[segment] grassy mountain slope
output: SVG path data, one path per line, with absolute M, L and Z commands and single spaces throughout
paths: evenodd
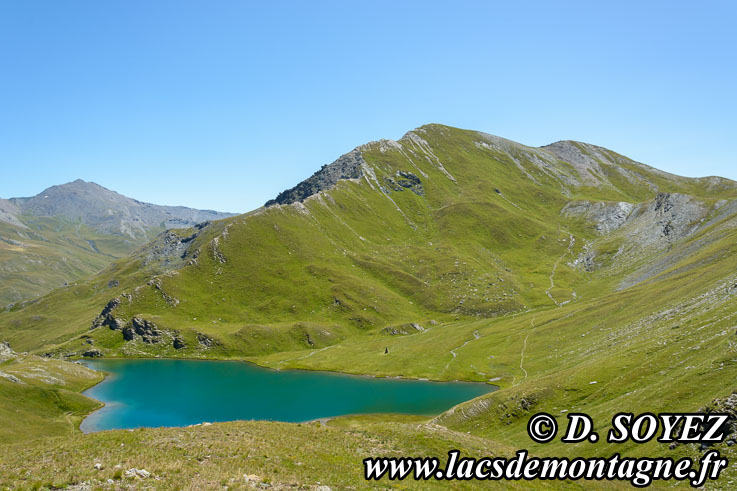
M 423 439 L 428 425 L 494 445 L 497 453 L 525 447 L 539 454 L 608 455 L 617 451 L 632 455 L 697 455 L 699 450 L 685 445 L 672 450 L 655 442 L 641 446 L 595 444 L 534 446 L 524 432 L 529 415 L 544 410 L 565 420 L 567 412 L 582 411 L 592 414 L 602 435 L 611 416 L 618 411 L 697 411 L 729 396 L 734 389 L 735 365 L 737 183 L 721 178 L 690 179 L 664 173 L 600 147 L 577 142 L 560 142 L 537 149 L 480 133 L 429 124 L 395 141 L 384 140 L 364 145 L 254 212 L 213 222 L 204 227 L 171 231 L 90 279 L 0 315 L 0 337 L 20 349 L 76 356 L 93 347 L 105 356 L 158 356 L 247 359 L 269 367 L 319 369 L 388 376 L 486 381 L 500 385 L 501 390 L 465 403 L 429 422 L 372 424 L 358 418 L 350 428 L 372 439 L 388 428 Z M 188 430 L 147 431 L 146 440 Z M 111 298 L 115 306 L 89 328 Z M 235 422 L 216 431 L 245 431 Z
M 20 441 L 35 440 L 52 436 L 66 436 L 74 434 L 84 415 L 99 407 L 99 403 L 82 396 L 79 392 L 99 382 L 102 378 L 101 374 L 80 365 L 58 360 L 51 360 L 32 355 L 14 353 L 4 345 L 0 345 L 0 413 L 3 421 L 13 424 L 5 424 L 0 427 L 0 443 L 5 444 Z
M 594 240 L 602 243 L 599 261 L 616 253 L 617 240 L 634 242 L 615 233 L 603 237 L 582 217 L 560 212 L 571 203 L 639 202 L 645 215 L 657 192 L 689 194 L 708 212 L 717 200 L 734 197 L 737 190 L 731 181 L 686 179 L 662 173 L 600 148 L 566 141 L 553 145 L 555 151 L 531 148 L 484 134 L 432 125 L 408 133 L 400 142 L 382 141 L 360 147 L 360 178 L 339 180 L 331 189 L 311 195 L 303 202 L 272 206 L 214 223 L 197 232 L 187 246 L 184 266 L 138 287 L 110 289 L 106 298 L 96 297 L 97 312 L 83 311 L 65 331 L 82 333 L 108 300 L 123 292 L 132 296 L 121 303 L 114 314 L 126 322 L 136 315 L 151 320 L 162 329 L 180 332 L 188 347 L 178 352 L 163 345 L 124 344 L 122 336 L 99 330 L 90 334 L 101 337 L 101 345 L 115 352 L 162 354 L 193 354 L 201 352 L 196 333 L 218 340 L 217 356 L 254 356 L 276 351 L 325 347 L 359 334 L 385 339 L 381 329 L 415 322 L 427 328 L 431 319 L 441 324 L 458 319 L 491 318 L 533 310 L 549 305 L 552 299 L 583 301 L 614 290 L 623 279 L 621 271 L 611 275 L 609 267 L 595 274 L 560 260 L 562 256 L 578 257 Z M 57 330 L 41 318 L 47 300 L 3 316 L 0 322 L 22 324 L 24 334 Z M 99 286 L 118 277 L 107 272 L 92 281 Z M 17 345 L 21 349 L 38 349 L 44 342 Z M 555 265 L 556 282 L 551 286 L 550 274 Z M 661 240 L 656 236 L 651 247 L 660 247 Z M 139 269 L 124 262 L 118 268 Z M 58 291 L 49 298 L 65 298 Z
M 167 229 L 192 225 L 201 222 L 231 216 L 231 214 L 180 207 L 161 206 L 138 202 L 93 183 L 78 180 L 71 183 L 52 187 L 33 197 L 0 200 L 0 306 L 22 302 L 42 295 L 56 288 L 99 272 L 114 261 L 128 255 Z
M 140 246 L 140 242 L 104 234 L 79 223 L 74 223 L 60 217 L 27 217 L 21 217 L 25 223 L 22 228 L 8 223 L 0 222 L 0 274 L 2 278 L 0 285 L 0 304 L 4 305 L 23 301 L 52 290 L 72 281 L 87 277 L 101 270 L 113 261 L 125 256 Z

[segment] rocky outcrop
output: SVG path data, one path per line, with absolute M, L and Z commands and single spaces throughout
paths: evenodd
M 7 342 L 0 342 L 0 361 L 5 361 L 16 358 L 17 354 L 12 350 Z
M 600 264 L 596 262 L 596 251 L 592 248 L 592 244 L 586 241 L 579 255 L 574 260 L 569 262 L 568 265 L 574 268 L 584 269 L 584 271 L 591 272 L 599 268 Z
M 729 416 L 727 420 L 719 429 L 718 434 L 724 434 L 723 442 L 730 446 L 737 444 L 737 392 L 734 392 L 726 397 L 713 399 L 710 404 L 700 408 L 696 413 L 707 414 L 720 414 Z M 711 442 L 707 443 L 701 443 L 699 448 L 703 451 L 717 444 L 717 442 Z M 681 443 L 674 442 L 668 446 L 672 450 L 679 446 Z M 707 425 L 703 424 L 698 427 L 702 431 L 708 430 Z
M 121 304 L 121 297 L 115 297 L 108 302 L 100 313 L 91 323 L 90 330 L 96 329 L 102 326 L 106 326 L 113 330 L 122 329 L 125 323 L 123 320 L 114 316 L 115 309 Z
M 168 305 L 175 307 L 179 304 L 179 300 L 165 292 L 162 285 L 162 281 L 160 277 L 155 277 L 149 280 L 147 284 L 151 286 L 157 290 L 161 294 L 163 299 L 167 302 Z
M 24 382 L 17 377 L 11 374 L 0 371 L 0 378 L 3 378 L 11 382 L 20 384 L 24 384 Z
M 363 176 L 362 166 L 366 164 L 358 148 L 342 156 L 332 163 L 324 166 L 310 177 L 293 188 L 283 191 L 274 199 L 268 201 L 264 204 L 267 207 L 278 204 L 283 205 L 304 201 L 308 197 L 333 187 L 339 180 L 348 179 L 357 179 Z
M 627 202 L 592 202 L 584 200 L 570 202 L 563 208 L 561 212 L 564 216 L 571 217 L 580 217 L 593 224 L 597 232 L 602 235 L 610 233 L 622 227 L 638 206 Z
M 397 326 L 387 326 L 381 330 L 382 334 L 395 335 L 404 335 L 413 334 L 424 331 L 425 329 L 424 327 L 416 323 L 408 323 Z
M 127 479 L 147 479 L 151 477 L 151 473 L 144 469 L 130 468 L 123 473 L 123 476 Z
M 194 226 L 194 232 L 186 235 L 180 234 L 181 231 L 168 231 L 161 234 L 155 239 L 146 245 L 143 250 L 143 266 L 154 264 L 158 265 L 164 269 L 171 269 L 180 267 L 189 256 L 191 247 L 197 237 L 210 223 L 205 222 Z
M 155 344 L 161 346 L 171 345 L 174 349 L 179 350 L 186 348 L 187 344 L 177 330 L 162 329 L 153 322 L 145 319 L 139 316 L 134 316 L 126 326 L 122 330 L 123 339 L 128 342 L 135 343 L 140 342 L 151 345 Z
M 126 341 L 133 341 L 138 335 L 144 343 L 153 344 L 160 342 L 161 331 L 158 328 L 155 323 L 139 317 L 134 316 L 131 320 L 129 325 L 123 328 L 123 336 Z
M 424 196 L 424 190 L 420 178 L 412 173 L 404 171 L 397 171 L 396 178 L 387 177 L 384 179 L 386 186 L 382 186 L 382 190 L 387 194 L 392 191 L 402 192 L 406 189 L 411 191 L 420 196 Z
M 198 342 L 202 347 L 209 348 L 218 344 L 215 340 L 202 333 L 197 333 L 197 336 Z
M 551 153 L 561 160 L 571 164 L 577 171 L 583 184 L 593 185 L 597 185 L 601 184 L 601 177 L 604 173 L 599 163 L 605 161 L 611 164 L 594 146 L 586 147 L 582 144 L 578 142 L 566 141 L 560 141 L 541 147 L 545 150 Z
M 640 209 L 632 221 L 632 226 L 628 228 L 630 237 L 633 243 L 637 243 L 643 246 L 657 244 L 664 246 L 690 235 L 699 227 L 701 219 L 705 217 L 707 208 L 704 204 L 692 196 L 675 193 L 658 193 L 652 203 Z
M 100 350 L 96 349 L 89 349 L 91 350 L 84 351 L 82 354 L 83 357 L 88 358 L 98 358 L 103 356 L 103 354 Z
M 614 172 L 631 183 L 648 186 L 654 193 L 658 190 L 657 186 L 642 173 L 656 174 L 660 177 L 670 180 L 677 179 L 678 177 L 634 161 L 609 150 L 599 146 L 581 142 L 567 140 L 553 143 L 539 148 L 553 155 L 558 159 L 571 165 L 578 175 L 579 184 L 595 186 L 614 186 L 617 181 L 611 179 L 610 173 Z
M 8 223 L 20 228 L 27 229 L 27 226 L 20 221 L 17 217 L 20 213 L 19 208 L 13 203 L 7 200 L 0 198 L 0 221 Z
M 599 234 L 603 235 L 611 233 L 621 228 L 627 232 L 629 243 L 638 248 L 658 244 L 663 246 L 692 234 L 699 226 L 700 222 L 706 215 L 707 207 L 694 197 L 676 193 L 658 193 L 652 202 L 636 205 L 625 202 L 603 202 L 575 201 L 568 203 L 560 213 L 570 218 L 581 218 L 593 224 Z

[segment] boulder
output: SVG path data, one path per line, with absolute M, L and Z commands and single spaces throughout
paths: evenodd
M 134 332 L 142 338 L 143 342 L 151 344 L 159 342 L 159 337 L 161 333 L 155 323 L 136 316 L 134 316 L 131 320 L 130 324 Z
M 382 186 L 382 191 L 388 194 L 391 191 L 403 191 L 404 189 L 408 189 L 420 196 L 424 195 L 424 192 L 420 178 L 412 173 L 404 171 L 397 171 L 396 176 L 395 174 L 396 179 L 389 177 L 385 177 L 384 181 L 388 187 Z
M 130 341 L 134 339 L 135 335 L 135 333 L 132 327 L 128 326 L 127 326 L 122 329 L 122 334 L 125 341 Z
M 381 330 L 382 333 L 394 336 L 397 335 L 406 335 L 424 331 L 425 329 L 424 327 L 416 323 L 408 323 L 397 326 L 387 326 Z
M 124 472 L 124 477 L 129 479 L 134 478 L 138 478 L 143 479 L 151 477 L 151 473 L 144 469 L 131 468 Z
M 82 353 L 82 356 L 88 358 L 98 358 L 103 356 L 102 352 L 100 350 L 96 349 L 91 349 Z
M 8 380 L 11 382 L 20 384 L 24 384 L 25 383 L 15 376 L 11 374 L 10 374 L 0 371 L 0 378 L 3 378 Z
M 12 350 L 7 342 L 0 342 L 0 361 L 3 361 L 17 357 L 17 354 Z
M 113 330 L 120 329 L 124 326 L 124 322 L 120 319 L 115 317 L 113 314 L 114 310 L 121 304 L 121 300 L 118 296 L 109 301 L 92 322 L 90 329 L 91 330 L 104 326 L 108 327 Z
M 209 337 L 201 333 L 198 333 L 197 336 L 198 341 L 200 345 L 207 348 L 211 347 L 216 344 L 217 344 L 216 341 Z

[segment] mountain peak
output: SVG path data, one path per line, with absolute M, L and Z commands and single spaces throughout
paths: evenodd
M 498 166 L 504 175 L 528 180 L 536 186 L 554 186 L 563 197 L 571 196 L 577 187 L 598 188 L 603 196 L 611 191 L 625 200 L 634 198 L 642 199 L 666 188 L 676 189 L 688 185 L 692 180 L 655 169 L 600 146 L 572 140 L 563 140 L 539 147 L 528 146 L 508 139 L 482 132 L 455 128 L 431 122 L 406 132 L 399 140 L 379 140 L 361 145 L 314 173 L 310 178 L 283 192 L 264 206 L 290 204 L 304 201 L 309 197 L 331 189 L 340 181 L 362 179 L 362 184 L 388 195 L 399 185 L 397 180 L 403 180 L 402 173 L 410 173 L 420 180 L 441 178 L 457 184 L 461 180 L 476 180 L 493 166 Z M 509 185 L 519 187 L 521 181 L 517 180 Z M 509 171 L 508 165 L 515 166 L 516 170 Z M 734 183 L 726 183 L 725 187 L 734 187 Z M 460 154 L 452 149 L 464 149 Z
M 78 179 L 74 181 L 52 186 L 33 197 L 11 198 L 4 207 L 3 221 L 17 225 L 19 213 L 41 217 L 60 217 L 85 224 L 102 232 L 122 235 L 132 237 L 146 237 L 167 228 L 180 228 L 192 226 L 198 223 L 225 218 L 233 214 L 207 210 L 200 210 L 183 207 L 163 206 L 141 202 L 127 197 L 93 182 Z M 11 214 L 15 219 L 10 219 Z

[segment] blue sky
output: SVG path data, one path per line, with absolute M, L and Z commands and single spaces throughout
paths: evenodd
M 7 1 L 0 3 L 0 197 L 35 195 L 47 186 L 80 178 L 98 183 L 139 200 L 239 212 L 251 210 L 361 143 L 385 137 L 396 139 L 409 129 L 432 122 L 485 131 L 530 145 L 573 139 L 602 145 L 659 168 L 688 176 L 721 175 L 737 179 L 737 2 L 533 2 L 395 1 L 389 2 L 103 1 Z

